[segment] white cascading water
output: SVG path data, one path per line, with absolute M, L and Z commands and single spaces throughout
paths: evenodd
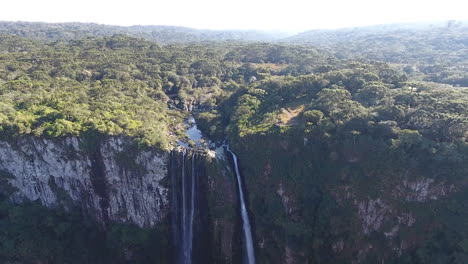
M 172 197 L 171 212 L 172 214 L 171 221 L 173 240 L 174 250 L 175 248 L 174 262 L 177 264 L 182 264 L 182 257 L 179 250 L 180 240 L 181 242 L 179 223 L 179 211 L 178 204 L 177 179 L 175 172 L 176 165 L 175 167 L 174 150 L 171 154 L 171 163 L 172 161 L 171 170 L 172 171 L 171 176 Z
M 245 204 L 244 196 L 242 188 L 242 183 L 240 174 L 238 166 L 237 156 L 230 150 L 229 146 L 226 146 L 227 151 L 231 153 L 234 162 L 235 170 L 236 175 L 238 184 L 239 192 L 241 207 L 241 213 L 243 224 L 243 228 L 245 241 L 246 257 L 246 264 L 255 264 L 255 260 L 253 244 L 250 222 Z
M 177 141 L 182 148 L 181 177 L 180 185 L 178 184 L 176 179 L 172 178 L 173 184 L 172 186 L 174 189 L 172 198 L 173 202 L 172 211 L 174 215 L 172 219 L 174 245 L 175 249 L 175 260 L 176 264 L 193 264 L 193 249 L 195 213 L 196 207 L 196 150 L 202 139 L 201 131 L 198 129 L 194 118 L 190 117 L 187 121 L 187 125 L 191 127 L 184 132 L 188 138 L 196 143 L 191 159 L 191 170 L 187 170 L 186 165 L 187 148 L 188 150 L 190 148 L 187 142 Z M 178 193 L 181 193 L 182 204 L 177 203 L 179 200 Z
M 192 258 L 193 238 L 193 228 L 195 213 L 195 176 L 196 172 L 195 167 L 195 153 L 193 153 L 192 157 L 192 161 L 191 182 L 191 195 L 190 200 L 191 202 L 190 207 L 189 226 L 188 238 L 187 240 L 188 246 L 187 253 L 188 251 L 188 256 L 190 260 L 186 263 L 192 263 Z
M 182 229 L 181 232 L 182 242 L 181 254 L 178 263 L 183 264 L 192 264 L 193 233 L 193 229 L 195 214 L 195 199 L 196 185 L 195 179 L 196 175 L 195 154 L 194 152 L 192 156 L 191 173 L 191 178 L 189 182 L 187 179 L 185 164 L 186 151 L 184 149 L 182 157 L 182 175 L 181 173 L 182 181 L 181 180 L 182 188 L 182 220 L 181 225 Z M 190 203 L 188 206 L 187 197 L 191 198 L 190 199 Z M 190 187 L 186 186 L 190 183 Z
M 187 244 L 186 233 L 186 187 L 185 158 L 186 152 L 184 149 L 182 157 L 182 225 L 181 223 L 182 229 L 182 243 L 183 247 L 182 249 L 183 253 L 182 260 L 184 264 L 190 263 L 189 261 L 190 257 L 188 255 L 187 248 L 188 248 Z

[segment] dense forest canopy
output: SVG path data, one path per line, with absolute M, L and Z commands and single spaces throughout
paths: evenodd
M 465 71 L 468 64 L 468 40 L 467 36 L 468 26 L 467 22 L 450 21 L 445 23 L 375 26 L 363 28 L 345 29 L 333 31 L 320 30 L 305 32 L 291 37 L 286 40 L 293 43 L 308 44 L 330 50 L 339 58 L 366 58 L 372 60 L 383 61 L 397 66 L 408 74 L 413 79 L 445 83 L 457 86 L 468 86 L 468 76 Z
M 215 141 L 230 140 L 234 149 L 262 137 L 285 138 L 302 147 L 310 140 L 326 149 L 341 148 L 349 154 L 346 167 L 361 155 L 370 155 L 365 166 L 370 171 L 391 171 L 399 168 L 376 168 L 391 159 L 392 164 L 401 164 L 421 174 L 430 173 L 449 182 L 466 176 L 462 164 L 468 157 L 468 34 L 466 24 L 450 23 L 442 26 L 370 28 L 335 31 L 313 31 L 286 38 L 249 32 L 217 32 L 168 27 L 121 27 L 74 23 L 56 24 L 0 22 L 0 139 L 13 140 L 20 135 L 51 138 L 89 135 L 122 135 L 134 138 L 142 145 L 167 150 L 177 145 L 177 140 L 185 137 L 183 121 L 190 115 L 194 115 L 197 123 L 207 137 Z M 37 228 L 17 219 L 38 209 L 30 203 L 18 209 L 5 202 L 0 202 L 0 225 L 19 225 L 18 229 L 27 230 L 19 238 L 10 232 L 0 232 L 0 243 L 7 243 L 13 253 L 0 251 L 8 259 L 29 261 L 29 251 L 37 259 L 46 259 L 50 249 L 24 243 Z M 265 209 L 256 211 L 257 220 L 274 230 L 282 230 L 286 236 L 315 247 L 319 243 L 307 234 L 313 216 L 304 213 L 304 221 L 291 223 Z M 112 230 L 114 236 L 103 242 L 101 246 L 106 252 L 116 252 L 129 244 L 140 250 L 153 248 L 159 234 L 140 233 L 127 226 L 119 226 Z M 432 238 L 413 259 L 413 263 L 422 263 L 431 258 L 430 247 L 439 249 L 441 258 L 461 259 L 466 256 L 466 239 L 468 230 L 465 224 L 454 236 L 454 245 L 445 250 L 441 237 Z M 82 221 L 81 215 L 67 217 L 60 211 L 50 211 L 50 222 L 75 221 L 74 228 L 90 229 L 90 236 L 79 235 L 70 245 L 99 259 L 100 254 L 88 248 L 81 248 L 81 241 L 92 241 L 94 236 L 102 240 L 102 233 Z M 302 204 L 311 204 L 317 191 L 311 189 L 316 178 L 294 178 Z M 62 232 L 37 219 L 40 225 L 52 229 L 50 239 L 67 241 Z M 251 196 L 254 209 L 267 208 L 270 201 L 258 201 L 254 192 Z M 56 259 L 70 259 L 59 244 Z M 384 185 L 383 175 L 373 179 L 373 187 Z M 273 150 L 282 147 L 278 140 L 267 146 Z M 451 166 L 450 172 L 439 170 L 440 164 Z M 464 208 L 458 201 L 450 205 L 454 208 Z M 312 153 L 320 162 L 320 149 Z M 413 160 L 428 164 L 422 169 Z M 257 179 L 247 179 L 248 184 L 257 183 Z M 141 255 L 145 262 L 152 257 Z
M 241 44 L 174 45 L 162 47 L 152 42 L 122 35 L 47 43 L 25 39 L 16 36 L 2 35 L 1 57 L 2 131 L 8 135 L 31 134 L 50 137 L 76 135 L 89 130 L 111 135 L 123 134 L 140 138 L 147 144 L 167 148 L 168 144 L 175 139 L 170 135 L 180 132 L 177 128 L 186 109 L 197 103 L 205 107 L 213 107 L 225 97 L 234 92 L 241 86 L 248 85 L 248 79 L 252 77 L 260 79 L 271 73 L 285 75 L 305 71 L 297 66 L 301 64 L 308 64 L 311 72 L 312 65 L 323 64 L 326 57 L 310 48 L 290 48 L 283 45 L 261 44 L 250 44 L 245 47 Z
M 165 44 L 171 43 L 192 42 L 212 41 L 235 40 L 262 41 L 271 41 L 288 36 L 287 34 L 273 31 L 256 31 L 252 30 L 248 31 L 224 30 L 226 31 L 204 30 L 199 30 L 190 28 L 173 26 L 143 26 L 141 25 L 128 27 L 104 25 L 92 23 L 52 23 L 14 22 L 0 22 L 0 33 L 6 33 L 29 38 L 47 41 L 67 40 L 78 39 L 86 37 L 98 37 L 111 36 L 117 34 L 123 34 L 135 37 L 139 37 Z
M 446 80 L 456 75 L 460 77 L 454 84 L 463 86 L 465 45 L 463 39 L 468 37 L 463 25 L 454 24 L 446 28 L 412 29 L 390 29 L 382 32 L 377 29 L 345 31 L 331 34 L 325 32 L 301 34 L 291 39 L 308 40 L 313 44 L 320 43 L 320 50 L 309 45 L 235 42 L 212 42 L 200 44 L 187 44 L 183 43 L 161 46 L 149 40 L 119 34 L 101 37 L 115 32 L 114 27 L 83 24 L 54 24 L 2 23 L 4 33 L 0 39 L 1 129 L 5 135 L 31 134 L 50 137 L 76 135 L 89 130 L 111 135 L 122 134 L 139 138 L 142 143 L 167 148 L 181 133 L 180 122 L 187 110 L 196 106 L 201 121 L 218 139 L 227 133 L 234 137 L 248 133 L 264 132 L 278 127 L 303 126 L 305 130 L 320 129 L 329 134 L 346 127 L 355 133 L 363 133 L 385 125 L 393 131 L 414 131 L 435 142 L 466 141 L 467 121 L 467 90 L 437 83 L 452 83 Z M 88 33 L 70 40 L 62 35 L 70 32 L 70 26 Z M 12 29 L 25 31 L 21 35 L 28 36 L 42 31 L 35 31 L 36 27 L 41 27 L 45 34 L 40 37 L 25 38 Z M 403 61 L 386 49 L 400 53 Z M 420 71 L 421 67 L 432 68 L 434 72 Z M 399 43 L 402 49 L 395 49 L 391 43 Z M 456 68 L 458 73 L 441 73 Z M 445 80 L 434 78 L 441 75 L 447 76 Z M 56 38 L 51 27 L 62 37 Z M 418 68 L 412 65 L 418 57 Z M 388 57 L 374 57 L 374 53 Z M 447 53 L 459 60 L 451 60 Z M 374 46 L 375 51 L 363 45 Z M 452 68 L 444 67 L 450 61 Z M 88 28 L 99 27 L 97 32 Z

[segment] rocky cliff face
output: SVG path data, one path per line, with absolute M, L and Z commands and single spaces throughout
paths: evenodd
M 435 228 L 447 230 L 444 217 L 464 221 L 462 212 L 453 201 L 464 201 L 456 194 L 462 194 L 467 181 L 456 181 L 439 171 L 433 174 L 445 177 L 436 177 L 416 171 L 405 174 L 405 166 L 392 166 L 386 171 L 373 169 L 377 161 L 370 156 L 359 162 L 350 162 L 346 159 L 340 159 L 340 152 L 318 143 L 310 147 L 303 147 L 303 141 L 277 145 L 273 139 L 271 145 L 259 149 L 256 144 L 242 144 L 239 158 L 246 185 L 258 263 L 377 263 L 401 256 L 419 247 L 429 238 L 428 233 Z M 53 140 L 25 137 L 14 142 L 0 141 L 0 182 L 9 182 L 11 200 L 18 203 L 26 200 L 37 201 L 46 206 L 75 205 L 103 224 L 115 222 L 136 224 L 141 227 L 151 227 L 169 219 L 178 212 L 171 213 L 172 194 L 171 175 L 180 182 L 182 154 L 176 150 L 172 153 L 148 149 L 136 149 L 130 139 L 119 137 L 105 137 L 93 143 L 81 138 L 73 137 Z M 197 152 L 196 165 L 196 211 L 194 223 L 194 258 L 201 263 L 240 263 L 242 256 L 242 233 L 235 179 L 230 161 L 219 152 Z M 186 155 L 187 170 L 191 169 L 191 155 Z M 447 207 L 450 212 L 441 213 Z
M 131 143 L 128 139 L 116 137 L 109 137 L 99 141 L 92 151 L 83 151 L 82 146 L 82 139 L 73 137 L 59 140 L 51 140 L 26 137 L 13 143 L 0 140 L 0 171 L 9 176 L 8 181 L 14 190 L 10 198 L 15 202 L 20 202 L 26 200 L 37 201 L 46 206 L 52 206 L 69 202 L 79 206 L 87 213 L 102 223 L 109 221 L 113 222 L 132 223 L 142 227 L 152 226 L 160 222 L 168 212 L 168 190 L 161 182 L 167 175 L 168 153 L 153 151 L 139 151 L 133 158 L 128 155 L 128 147 Z
M 182 155 L 182 148 L 169 152 L 147 149 L 138 149 L 131 139 L 122 137 L 106 137 L 91 140 L 84 138 L 72 137 L 52 140 L 32 137 L 23 137 L 14 142 L 0 141 L 0 183 L 8 182 L 9 189 L 0 184 L 0 191 L 7 191 L 12 202 L 37 201 L 46 207 L 63 206 L 67 208 L 81 208 L 85 215 L 92 217 L 104 226 L 113 223 L 122 223 L 135 224 L 143 228 L 166 225 L 181 212 L 170 210 L 175 201 L 172 197 L 182 197 L 173 186 L 182 180 L 182 161 L 185 157 L 185 171 L 196 170 L 196 192 L 194 228 L 194 259 L 201 263 L 238 263 L 241 256 L 240 220 L 238 213 L 235 179 L 228 160 L 224 156 L 222 151 L 189 150 L 186 155 Z M 192 167 L 192 153 L 196 153 L 196 164 Z M 170 252 L 174 248 L 167 248 L 165 252 Z M 171 237 L 168 232 L 165 237 Z
M 193 217 L 193 244 L 192 263 L 242 263 L 242 224 L 239 212 L 239 200 L 236 190 L 236 180 L 228 158 L 224 154 L 224 150 L 220 148 L 215 151 L 198 150 L 188 149 L 184 155 L 182 149 L 174 151 L 171 156 L 169 174 L 171 179 L 170 196 L 171 211 L 169 217 L 171 221 L 173 240 L 173 249 L 176 256 L 172 263 L 178 263 L 184 261 L 177 261 L 177 254 L 180 254 L 181 247 L 184 242 L 181 238 L 184 207 L 183 202 L 185 198 L 185 216 L 186 220 L 190 219 L 190 210 L 192 199 L 195 210 Z M 191 184 L 192 178 L 195 183 L 195 197 L 191 196 Z M 183 178 L 185 174 L 185 195 L 183 195 Z M 185 167 L 185 172 L 181 169 Z M 194 174 L 194 178 L 190 176 Z
M 412 261 L 413 253 L 426 245 L 432 246 L 438 238 L 464 226 L 463 207 L 467 185 L 466 178 L 466 163 L 460 160 L 451 161 L 450 171 L 446 169 L 448 162 L 424 157 L 428 160 L 416 157 L 402 158 L 399 152 L 386 151 L 370 153 L 355 151 L 360 159 L 350 159 L 342 143 L 333 144 L 320 140 L 271 135 L 246 138 L 237 145 L 237 150 L 245 177 L 253 219 L 259 263 L 426 263 Z M 464 240 L 451 237 L 455 244 Z M 410 255 L 410 262 L 400 260 Z M 262 142 L 262 147 L 258 148 L 258 142 Z

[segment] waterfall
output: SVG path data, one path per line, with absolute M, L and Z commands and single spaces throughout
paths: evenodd
M 182 243 L 183 263 L 186 264 L 190 264 L 189 260 L 190 258 L 188 250 L 188 246 L 189 242 L 187 239 L 187 196 L 186 198 L 187 190 L 187 186 L 186 181 L 187 183 L 187 177 L 185 171 L 185 159 L 186 151 L 185 148 L 182 154 L 182 239 L 183 237 Z
M 241 210 L 241 215 L 243 223 L 243 231 L 245 240 L 246 264 L 255 264 L 255 260 L 253 244 L 250 222 L 245 204 L 244 196 L 242 188 L 242 182 L 238 166 L 237 156 L 230 150 L 229 146 L 226 146 L 227 151 L 231 153 L 234 163 L 235 171 L 237 179 L 240 200 Z
M 182 160 L 179 164 L 172 155 L 173 165 L 175 162 L 178 166 L 171 166 L 172 173 L 171 176 L 172 199 L 171 204 L 172 226 L 174 254 L 175 264 L 192 264 L 194 256 L 193 255 L 194 225 L 196 214 L 196 208 L 197 190 L 196 183 L 197 185 L 196 174 L 197 170 L 196 165 L 196 150 L 202 143 L 202 135 L 200 130 L 198 129 L 194 118 L 190 117 L 185 123 L 189 127 L 185 132 L 188 138 L 196 143 L 196 148 L 189 150 L 192 154 L 191 159 L 191 170 L 187 170 L 186 160 L 187 152 L 189 148 L 189 143 L 179 140 L 178 143 L 182 150 Z M 181 176 L 179 181 L 175 175 L 179 175 L 179 171 Z M 180 150 L 175 152 L 180 155 Z
M 185 159 L 186 151 L 184 148 L 182 158 L 182 169 L 181 167 L 182 172 L 181 176 L 182 182 L 182 239 L 183 237 L 182 241 L 183 249 L 182 247 L 183 253 L 183 263 L 186 264 L 188 256 L 187 257 L 187 252 L 186 247 L 187 249 L 186 230 L 186 209 L 187 211 L 186 204 L 186 180 Z
M 190 202 L 191 200 L 190 207 L 189 228 L 187 243 L 188 243 L 187 251 L 189 255 L 189 258 L 192 259 L 193 253 L 192 255 L 193 241 L 193 228 L 195 213 L 195 178 L 196 174 L 195 163 L 195 153 L 193 153 L 192 158 L 192 162 L 191 183 L 191 190 L 190 195 L 191 193 Z M 186 263 L 191 263 L 191 260 L 188 262 Z
M 171 153 L 170 177 L 171 183 L 171 220 L 173 255 L 173 264 L 209 263 L 210 259 L 206 256 L 206 252 L 210 252 L 209 243 L 202 245 L 199 243 L 206 243 L 202 234 L 208 230 L 204 224 L 206 220 L 199 210 L 203 210 L 204 201 L 203 194 L 199 195 L 199 180 L 203 181 L 202 174 L 198 175 L 200 171 L 203 172 L 204 167 L 198 168 L 196 149 L 179 148 Z M 226 146 L 227 152 L 231 153 L 236 176 L 239 196 L 239 202 L 242 221 L 243 246 L 244 264 L 255 264 L 255 259 L 251 227 L 246 206 L 241 176 L 239 170 L 238 160 L 236 155 Z
M 174 150 L 171 154 L 171 163 L 170 167 L 171 177 L 171 191 L 172 189 L 171 198 L 171 222 L 172 236 L 174 251 L 174 261 L 178 264 L 182 263 L 182 259 L 179 248 L 181 243 L 180 227 L 179 202 L 177 174 L 176 175 L 178 165 Z
M 171 179 L 172 197 L 171 195 L 172 230 L 173 244 L 175 252 L 174 257 L 176 264 L 192 264 L 193 260 L 193 235 L 196 204 L 196 154 L 193 152 L 191 159 L 191 170 L 187 170 L 188 162 L 186 162 L 187 156 L 185 148 L 182 152 L 181 162 L 176 161 L 178 160 L 172 152 Z M 181 179 L 177 179 L 179 175 Z M 179 152 L 174 153 L 179 154 Z

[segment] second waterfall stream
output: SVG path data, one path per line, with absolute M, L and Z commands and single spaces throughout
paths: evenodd
M 199 264 L 203 263 L 203 249 L 199 244 L 202 239 L 200 231 L 202 227 L 202 222 L 200 210 L 204 206 L 199 204 L 201 200 L 198 192 L 200 187 L 198 179 L 197 156 L 204 151 L 209 151 L 209 146 L 202 139 L 202 135 L 196 124 L 195 119 L 191 118 L 187 121 L 189 127 L 186 132 L 187 137 L 196 144 L 191 146 L 187 142 L 179 141 L 179 148 L 171 153 L 171 167 L 170 169 L 172 193 L 171 198 L 171 220 L 172 236 L 174 252 L 174 264 Z M 238 189 L 243 231 L 243 264 L 255 264 L 255 257 L 250 223 L 244 195 L 242 180 L 239 169 L 237 156 L 230 149 L 228 145 L 223 145 L 218 148 L 219 150 L 224 149 L 224 153 L 229 152 L 232 157 Z
M 247 210 L 246 208 L 244 195 L 242 187 L 242 181 L 241 176 L 239 170 L 237 156 L 230 150 L 229 146 L 226 146 L 226 150 L 232 155 L 238 185 L 240 202 L 241 214 L 243 225 L 243 229 L 245 245 L 245 256 L 246 264 L 255 264 L 255 258 L 254 251 L 253 242 L 250 223 Z

